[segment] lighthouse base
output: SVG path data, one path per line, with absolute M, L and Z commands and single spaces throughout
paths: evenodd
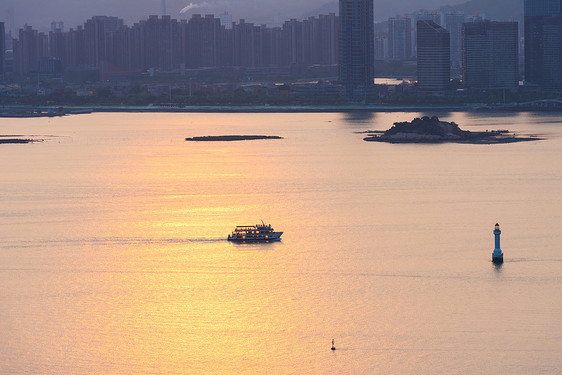
M 492 260 L 493 263 L 498 264 L 502 264 L 503 262 L 503 257 L 493 257 Z
M 503 263 L 503 254 L 499 255 L 492 255 L 492 262 L 498 264 Z
M 493 251 L 492 256 L 492 262 L 495 263 L 503 263 L 503 252 L 500 250 L 497 249 Z

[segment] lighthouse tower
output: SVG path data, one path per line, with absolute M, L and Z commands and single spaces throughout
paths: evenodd
M 503 263 L 503 253 L 500 247 L 500 236 L 501 232 L 498 222 L 497 224 L 496 222 L 495 227 L 493 232 L 495 237 L 495 248 L 492 254 L 492 262 L 497 263 Z

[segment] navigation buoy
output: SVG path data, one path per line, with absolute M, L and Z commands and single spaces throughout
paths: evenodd
M 334 339 L 332 339 L 332 344 L 331 349 L 332 351 L 336 350 L 335 345 Z
M 492 262 L 498 264 L 504 263 L 503 262 L 503 253 L 500 247 L 500 236 L 501 232 L 498 222 L 497 224 L 496 222 L 495 227 L 493 232 L 495 237 L 495 248 L 492 254 Z

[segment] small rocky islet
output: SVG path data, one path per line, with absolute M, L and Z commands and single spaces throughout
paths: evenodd
M 19 136 L 4 135 L 0 135 L 0 144 L 24 144 L 43 141 L 41 140 L 37 140 L 25 138 L 13 138 Z
M 415 118 L 410 122 L 397 122 L 389 129 L 385 131 L 370 131 L 362 132 L 369 135 L 363 139 L 370 142 L 403 143 L 454 143 L 477 144 L 495 144 L 542 140 L 543 139 L 535 136 L 520 136 L 505 130 L 489 130 L 481 132 L 474 132 L 461 129 L 456 123 L 452 122 L 441 121 L 437 116 L 430 117 L 425 116 L 421 118 Z
M 197 142 L 204 141 L 202 142 L 223 141 L 236 141 L 253 140 L 276 139 L 283 139 L 282 137 L 278 136 L 253 135 L 221 135 L 219 136 L 201 136 L 195 137 L 185 138 L 185 141 L 193 141 Z

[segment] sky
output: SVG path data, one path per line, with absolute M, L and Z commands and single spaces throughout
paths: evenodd
M 2 0 L 0 4 L 0 20 L 7 22 L 6 10 L 10 8 L 14 10 L 14 24 L 18 28 L 28 24 L 39 30 L 48 30 L 52 21 L 64 21 L 65 29 L 75 27 L 94 15 L 114 15 L 124 19 L 126 24 L 130 25 L 153 14 L 161 15 L 161 0 Z M 173 18 L 190 18 L 193 13 L 220 15 L 226 11 L 232 14 L 234 22 L 242 18 L 249 22 L 266 23 L 271 24 L 277 22 L 282 22 L 291 18 L 299 18 L 306 14 L 314 14 L 315 10 L 327 4 L 337 4 L 334 0 L 183 0 L 166 0 L 167 12 Z M 456 5 L 467 0 L 375 0 L 375 19 L 383 20 L 396 14 L 403 14 L 419 9 L 435 9 L 442 5 Z M 187 7 L 187 11 L 180 15 L 180 11 Z

